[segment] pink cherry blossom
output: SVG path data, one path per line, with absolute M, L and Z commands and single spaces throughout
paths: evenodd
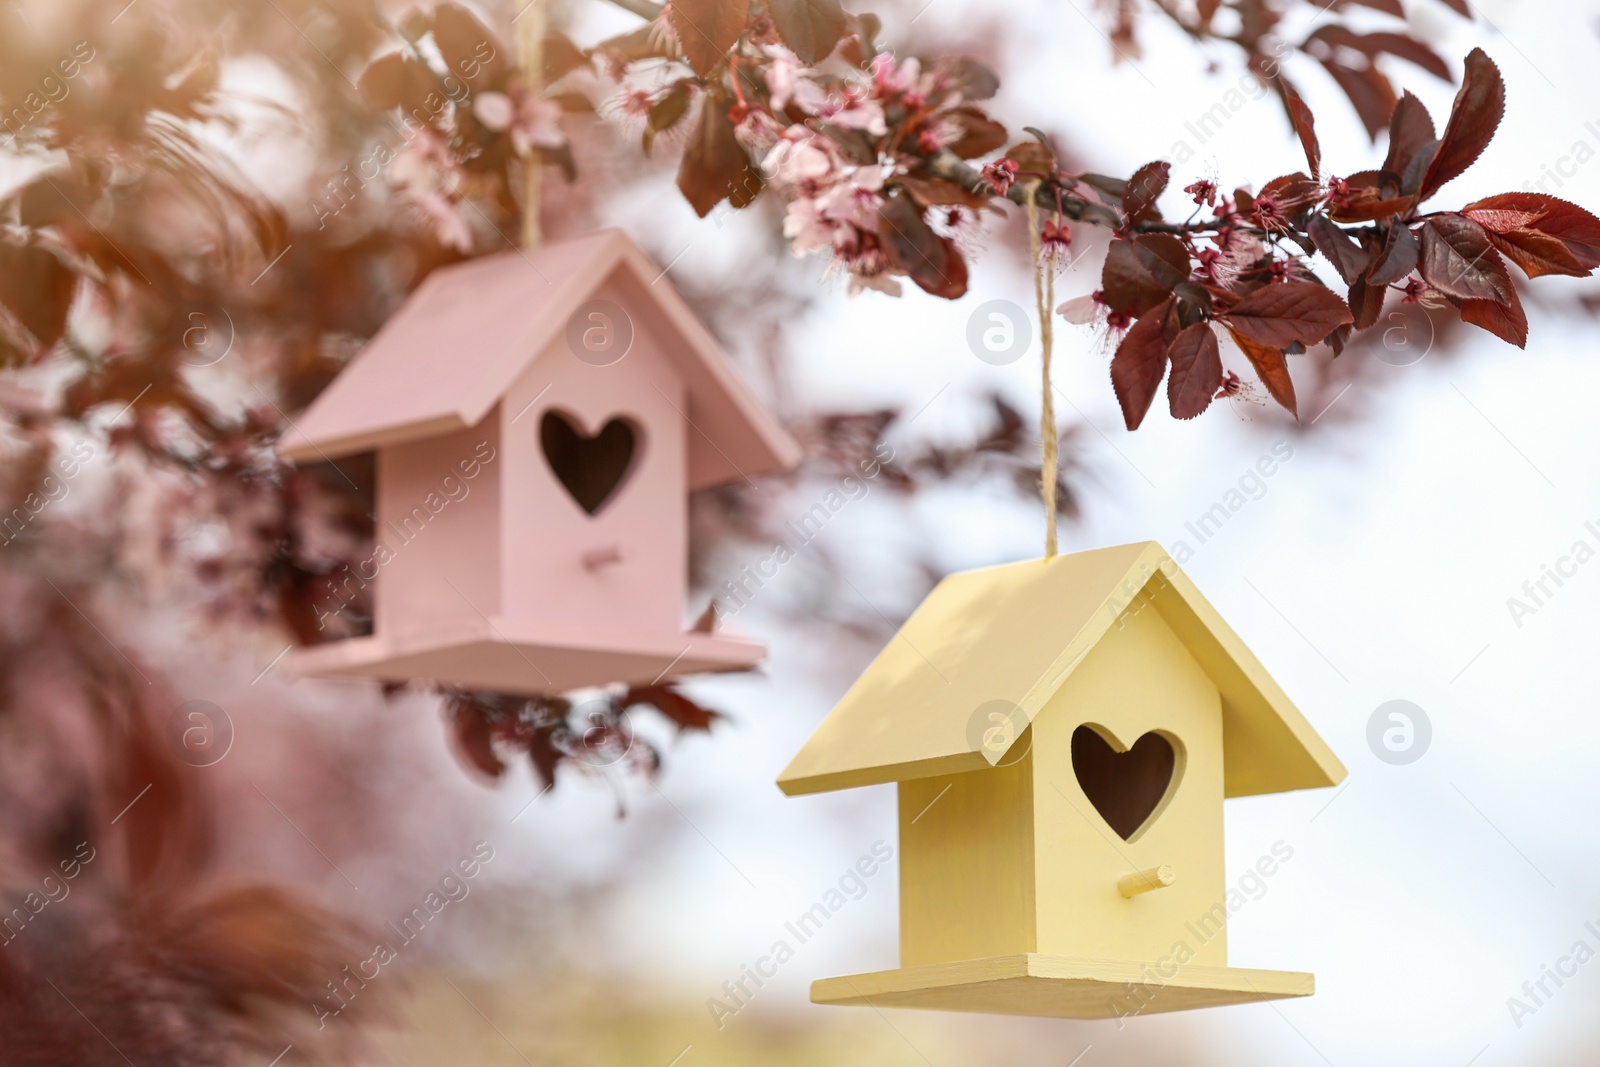
M 1132 323 L 1129 313 L 1113 311 L 1107 302 L 1103 290 L 1097 290 L 1090 294 L 1069 299 L 1056 307 L 1055 311 L 1070 323 L 1093 327 L 1093 346 L 1097 351 L 1108 353 L 1114 351 Z
M 804 114 L 817 115 L 828 107 L 829 93 L 814 80 L 808 77 L 798 77 L 793 86 L 793 105 Z
M 533 93 L 520 84 L 513 83 L 505 93 L 489 92 L 478 94 L 474 100 L 473 113 L 486 127 L 501 132 L 508 132 L 517 156 L 528 156 L 537 148 L 553 149 L 561 147 L 568 143 L 559 123 L 561 108 L 557 102 Z
M 842 164 L 838 151 L 831 141 L 806 127 L 798 124 L 787 128 L 762 162 L 762 170 L 773 184 L 795 188 L 812 188 L 831 183 L 839 174 Z
M 405 189 L 399 195 L 405 200 L 421 208 L 441 243 L 464 254 L 469 254 L 473 248 L 472 234 L 456 205 L 439 192 L 417 189 Z
M 854 296 L 869 288 L 895 297 L 901 294 L 901 285 L 889 272 L 889 258 L 877 234 L 856 230 L 848 241 L 836 249 L 836 261 L 850 274 L 849 295 Z
M 742 143 L 763 153 L 769 153 L 787 129 L 769 112 L 759 107 L 749 106 L 741 108 L 736 105 L 729 115 L 735 115 L 735 134 Z
M 827 94 L 811 111 L 817 118 L 843 128 L 855 129 L 880 137 L 887 134 L 886 118 L 882 106 L 857 86 L 848 86 L 841 91 Z
M 840 223 L 829 215 L 820 202 L 811 198 L 801 197 L 790 202 L 786 210 L 783 228 L 783 235 L 790 240 L 793 254 L 799 257 L 814 251 L 833 248 Z
M 859 247 L 858 233 L 876 231 L 878 210 L 882 203 L 883 172 L 881 167 L 864 167 L 858 169 L 847 178 L 811 196 L 801 195 L 791 202 L 786 212 L 784 234 L 791 239 L 793 254 L 800 256 L 822 249 L 837 251 Z
M 768 45 L 763 49 L 771 61 L 765 73 L 765 79 L 770 94 L 771 106 L 774 110 L 783 110 L 794 96 L 801 66 L 798 59 L 792 51 L 779 45 Z
M 1040 230 L 1040 259 L 1058 274 L 1070 264 L 1070 254 L 1071 236 L 1070 227 L 1065 223 L 1047 220 Z
M 819 195 L 818 202 L 831 217 L 850 223 L 862 229 L 876 230 L 879 209 L 883 202 L 881 192 L 884 182 L 884 168 L 880 166 L 858 167 L 848 178 Z
M 965 127 L 956 119 L 948 117 L 937 117 L 927 123 L 919 130 L 917 140 L 918 149 L 925 154 L 934 154 L 961 139 L 965 132 Z
M 420 132 L 396 154 L 389 171 L 390 180 L 401 199 L 421 209 L 441 243 L 465 254 L 473 250 L 472 234 L 457 209 L 459 201 L 456 162 L 448 146 L 440 136 L 427 129 Z
M 1212 249 L 1200 249 L 1196 254 L 1200 272 L 1217 285 L 1226 288 L 1233 287 L 1243 272 L 1254 266 L 1265 252 L 1265 246 L 1257 236 L 1247 231 L 1229 228 L 1220 232 L 1212 241 L 1219 247 Z
M 960 205 L 931 206 L 926 210 L 925 219 L 937 235 L 952 239 L 963 253 L 972 257 L 983 249 L 983 223 L 978 211 L 974 208 Z
M 473 113 L 484 125 L 493 130 L 502 131 L 508 128 L 516 118 L 515 105 L 506 94 L 495 91 L 487 91 L 478 94 L 473 98 L 472 107 Z
M 440 191 L 452 187 L 455 183 L 453 174 L 456 164 L 450 149 L 442 137 L 427 128 L 418 131 L 398 152 L 390 166 L 390 180 L 396 187 Z
M 918 88 L 921 71 L 920 61 L 915 57 L 909 57 L 898 65 L 892 53 L 884 52 L 873 58 L 871 68 L 875 89 L 881 97 L 889 98 L 911 92 Z
M 602 114 L 616 122 L 631 135 L 641 133 L 648 123 L 650 112 L 660 96 L 658 91 L 638 85 L 624 85 L 621 89 L 601 104 L 599 109 Z
M 1087 294 L 1064 301 L 1054 310 L 1068 322 L 1077 325 L 1093 325 L 1098 315 L 1102 313 L 1105 307 L 1103 300 L 1099 299 L 1097 294 Z
M 997 195 L 1005 196 L 1016 181 L 1020 168 L 1017 162 L 1009 158 L 1001 158 L 983 166 L 981 170 L 981 179 L 983 184 Z

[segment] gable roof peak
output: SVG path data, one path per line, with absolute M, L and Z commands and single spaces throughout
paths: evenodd
M 1344 767 L 1260 663 L 1159 544 L 1143 542 L 952 574 L 940 582 L 841 700 L 777 780 L 790 795 L 983 769 L 1002 760 L 1007 752 L 989 747 L 969 728 L 975 709 L 999 698 L 1015 704 L 1029 725 L 1123 613 L 1136 602 L 1155 609 L 1218 689 L 1223 710 L 1225 796 L 1238 796 L 1332 785 L 1343 779 Z
M 597 290 L 610 284 L 624 292 L 639 327 L 664 332 L 662 351 L 685 382 L 691 424 L 689 487 L 693 489 L 790 468 L 800 460 L 800 449 L 733 372 L 722 350 L 657 267 L 621 229 L 608 229 L 534 248 L 487 255 L 437 269 L 427 276 L 356 357 L 291 425 L 277 445 L 280 454 L 294 461 L 314 462 L 426 438 L 479 424 L 523 372 L 565 334 L 570 319 Z

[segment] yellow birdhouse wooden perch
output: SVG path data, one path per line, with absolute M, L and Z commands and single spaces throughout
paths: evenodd
M 1331 786 L 1344 779 L 1344 767 L 1247 648 L 1158 544 L 1141 543 L 962 573 L 942 580 L 777 779 L 789 795 L 898 782 L 901 869 L 901 968 L 816 981 L 813 1002 L 1086 1018 L 1099 1018 L 1310 995 L 1311 974 L 1232 968 L 1226 964 L 1223 798 Z

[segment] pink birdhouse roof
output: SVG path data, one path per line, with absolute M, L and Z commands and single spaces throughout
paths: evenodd
M 719 346 L 654 263 L 620 230 L 610 229 L 533 249 L 482 257 L 434 271 L 339 375 L 291 425 L 278 443 L 279 454 L 298 462 L 325 460 L 450 432 L 479 423 L 532 361 L 566 333 L 569 318 L 608 281 L 617 280 L 636 330 L 651 330 L 685 384 L 689 410 L 683 413 L 689 428 L 689 489 L 697 489 L 791 468 L 800 460 L 800 449 L 734 373 Z

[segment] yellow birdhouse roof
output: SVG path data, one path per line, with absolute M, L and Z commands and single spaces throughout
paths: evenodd
M 1006 757 L 973 726 L 983 708 L 996 700 L 1015 703 L 1020 713 L 1013 742 L 1126 610 L 1156 610 L 1219 690 L 1223 712 L 1225 797 L 1337 785 L 1346 769 L 1250 651 L 1158 543 L 1145 542 L 954 574 L 940 582 L 824 721 L 777 780 L 784 793 L 794 795 L 982 769 Z

